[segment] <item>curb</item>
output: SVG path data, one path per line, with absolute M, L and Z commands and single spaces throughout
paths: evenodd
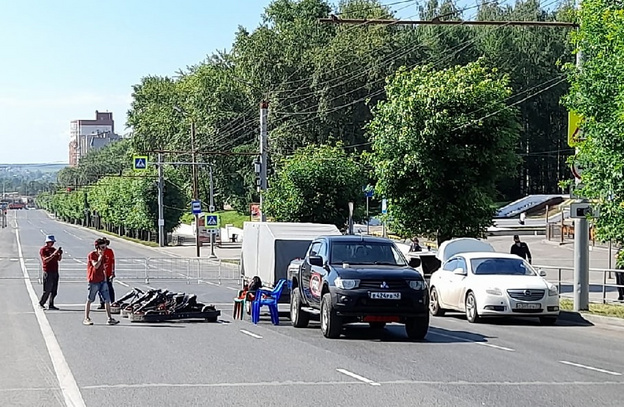
M 593 314 L 588 312 L 560 311 L 559 318 L 566 321 L 580 323 L 590 325 L 608 326 L 615 327 L 624 328 L 624 318 L 611 317 Z

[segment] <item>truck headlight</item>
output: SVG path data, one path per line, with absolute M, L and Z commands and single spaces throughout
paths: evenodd
M 419 280 L 412 280 L 408 282 L 410 287 L 411 288 L 415 290 L 424 290 L 426 289 L 426 285 L 425 281 Z
M 495 296 L 500 296 L 502 295 L 502 291 L 498 288 L 488 288 L 485 290 L 487 294 Z
M 335 285 L 340 289 L 343 289 L 348 290 L 356 288 L 359 284 L 360 280 L 354 279 L 343 279 L 339 277 L 334 280 Z
M 559 294 L 557 286 L 553 285 L 549 287 L 548 291 L 548 295 L 551 296 L 557 296 Z

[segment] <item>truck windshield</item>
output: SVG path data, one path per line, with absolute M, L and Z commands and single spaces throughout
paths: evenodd
M 361 242 L 332 242 L 331 249 L 330 263 L 335 264 L 343 264 L 341 263 L 356 264 L 385 265 L 400 266 L 407 266 L 407 261 L 403 255 L 392 243 L 359 241 Z

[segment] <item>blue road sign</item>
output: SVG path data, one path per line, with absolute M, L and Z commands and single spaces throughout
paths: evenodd
M 199 214 L 202 212 L 201 205 L 201 201 L 197 200 L 193 200 L 191 203 L 191 207 L 193 215 L 194 214 Z
M 384 198 L 382 201 L 382 214 L 387 214 L 387 200 Z
M 147 168 L 147 156 L 134 156 L 133 159 L 133 166 L 135 170 L 146 170 Z
M 205 217 L 205 227 L 208 229 L 214 229 L 218 228 L 220 224 L 219 215 L 217 214 L 207 214 Z

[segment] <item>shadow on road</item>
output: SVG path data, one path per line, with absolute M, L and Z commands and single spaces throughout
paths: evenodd
M 522 318 L 516 317 L 489 317 L 487 318 L 483 318 L 480 323 L 479 323 L 474 326 L 485 325 L 508 326 L 516 326 L 542 328 L 548 327 L 541 324 L 538 317 L 526 317 Z M 553 327 L 564 326 L 578 326 L 582 327 L 593 326 L 593 324 L 583 318 L 580 314 L 566 311 L 562 311 L 556 323 Z M 464 314 L 456 313 L 458 314 L 447 314 L 446 318 L 452 318 L 465 321 L 468 323 Z

